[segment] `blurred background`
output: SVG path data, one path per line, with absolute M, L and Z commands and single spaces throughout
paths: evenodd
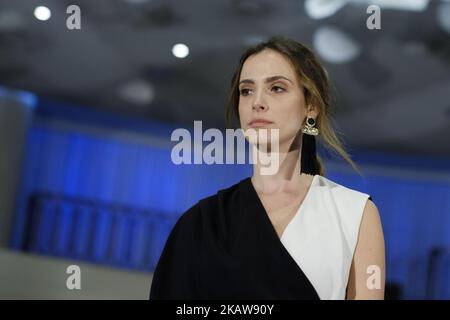
M 170 230 L 179 216 L 199 200 L 252 174 L 251 165 L 173 165 L 170 156 L 174 144 L 169 139 L 174 128 L 193 130 L 193 120 L 202 120 L 203 128 L 226 128 L 224 116 L 226 96 L 232 74 L 240 56 L 247 47 L 274 35 L 288 36 L 312 48 L 322 61 L 334 84 L 336 96 L 334 115 L 336 129 L 343 137 L 347 150 L 365 175 L 360 176 L 338 158 L 324 154 L 326 177 L 346 186 L 370 194 L 380 211 L 386 243 L 387 280 L 386 299 L 450 299 L 450 1 L 402 0 L 282 0 L 168 0 L 143 0 L 49 1 L 0 0 L 0 299 L 147 299 L 153 271 Z M 68 290 L 66 268 L 73 263 L 81 267 L 81 290 Z M 371 14 L 365 11 L 371 3 L 381 7 L 381 29 L 369 30 L 365 23 Z M 73 12 L 66 9 L 72 4 L 80 8 L 80 29 L 69 29 L 66 23 Z

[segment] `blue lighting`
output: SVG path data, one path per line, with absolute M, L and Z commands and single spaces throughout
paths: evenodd
M 5 98 L 14 99 L 19 101 L 31 109 L 35 109 L 37 105 L 38 101 L 38 99 L 36 95 L 30 92 L 26 91 L 11 89 L 6 87 L 0 86 L 0 98 Z

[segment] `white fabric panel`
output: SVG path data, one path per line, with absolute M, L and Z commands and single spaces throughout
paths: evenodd
M 297 212 L 286 228 L 280 240 L 314 287 L 321 299 L 345 299 L 346 288 L 348 281 L 349 273 L 358 237 L 359 229 L 364 208 L 369 195 L 340 185 L 320 175 L 315 175 L 309 190 Z

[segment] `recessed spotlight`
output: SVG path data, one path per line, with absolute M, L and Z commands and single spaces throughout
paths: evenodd
M 187 45 L 180 43 L 176 44 L 172 47 L 172 52 L 175 57 L 180 58 L 185 58 L 189 53 L 189 49 Z
M 34 15 L 38 20 L 45 21 L 51 18 L 51 13 L 50 9 L 44 6 L 37 6 L 34 11 Z

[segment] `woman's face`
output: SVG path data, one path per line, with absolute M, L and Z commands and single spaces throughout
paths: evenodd
M 266 49 L 247 58 L 242 68 L 239 80 L 239 103 L 238 108 L 241 128 L 245 131 L 250 128 L 257 130 L 261 128 L 269 129 L 279 129 L 279 141 L 280 151 L 285 148 L 290 146 L 292 142 L 298 134 L 307 113 L 303 88 L 297 79 L 295 71 L 289 60 L 280 53 L 274 50 Z M 262 119 L 270 121 L 272 123 L 263 123 L 249 124 L 253 119 Z M 314 110 L 307 115 L 316 117 Z

